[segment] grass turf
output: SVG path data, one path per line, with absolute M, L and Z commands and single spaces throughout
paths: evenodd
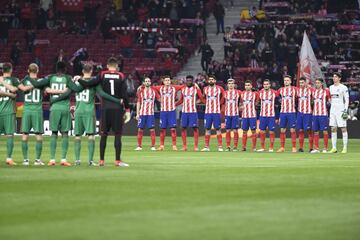
M 150 139 L 144 138 L 144 152 L 135 152 L 136 137 L 123 137 L 123 157 L 131 166 L 127 168 L 113 168 L 113 150 L 112 139 L 109 139 L 107 151 L 108 166 L 101 168 L 89 168 L 86 164 L 87 152 L 86 139 L 82 143 L 83 166 L 77 167 L 46 167 L 24 166 L 8 167 L 2 160 L 0 164 L 0 239 L 172 239 L 328 239 L 360 239 L 360 140 L 350 139 L 349 154 L 268 153 L 216 152 L 149 152 L 147 145 Z M 14 159 L 20 164 L 22 159 L 20 138 L 16 137 Z M 49 141 L 45 138 L 43 158 L 46 162 L 49 158 Z M 0 137 L 0 156 L 5 157 L 5 139 Z M 71 143 L 67 159 L 73 162 L 73 147 Z M 34 141 L 29 146 L 30 158 L 34 159 Z M 98 158 L 98 138 L 95 157 Z M 58 157 L 62 145 L 58 142 Z

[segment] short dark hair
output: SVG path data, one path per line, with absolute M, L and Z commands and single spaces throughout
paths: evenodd
M 333 75 L 335 75 L 340 78 L 342 78 L 342 77 L 341 73 L 337 72 L 333 73 Z
M 265 79 L 264 78 L 263 83 L 268 82 L 270 83 L 270 80 L 269 79 Z
M 286 78 L 290 78 L 292 81 L 292 77 L 289 75 L 285 75 L 284 74 L 283 79 Z
M 83 67 L 83 72 L 89 73 L 92 72 L 93 68 L 94 67 L 90 64 L 84 64 Z
M 306 78 L 305 77 L 301 77 L 300 76 L 299 81 L 306 81 Z
M 162 79 L 169 78 L 171 79 L 172 78 L 168 75 L 164 75 L 163 74 Z
M 186 78 L 187 80 L 189 78 L 193 79 L 195 78 L 191 75 L 187 75 Z
M 216 80 L 216 77 L 213 75 L 208 75 L 207 79 L 212 78 Z
M 56 63 L 56 72 L 59 73 L 65 73 L 66 71 L 66 63 L 61 61 L 60 61 Z
M 247 83 L 252 84 L 252 81 L 248 79 L 247 81 L 246 79 L 244 83 L 246 84 Z
M 107 65 L 117 67 L 118 66 L 118 62 L 117 58 L 113 57 L 110 57 L 107 61 Z
M 2 68 L 4 73 L 10 73 L 11 72 L 13 68 L 11 63 L 10 62 L 7 62 L 3 63 L 3 64 Z
M 321 78 L 316 78 L 315 81 L 321 81 L 319 82 L 324 83 L 324 80 Z

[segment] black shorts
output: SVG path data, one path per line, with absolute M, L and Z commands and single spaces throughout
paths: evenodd
M 101 111 L 100 128 L 100 134 L 103 135 L 109 135 L 107 134 L 112 133 L 115 135 L 121 135 L 122 133 L 123 125 L 124 119 L 123 121 L 124 112 L 120 110 L 114 109 L 104 109 Z

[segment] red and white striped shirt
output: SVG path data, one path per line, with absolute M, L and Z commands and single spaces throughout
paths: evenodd
M 298 112 L 306 114 L 310 114 L 312 113 L 311 102 L 313 89 L 308 87 L 304 88 L 299 88 L 297 89 L 298 107 Z
M 256 116 L 255 102 L 259 99 L 259 95 L 257 92 L 249 91 L 243 91 L 241 94 L 242 104 L 243 108 L 242 113 L 242 118 L 255 118 Z
M 225 91 L 224 97 L 225 99 L 225 116 L 239 116 L 239 101 L 241 93 L 241 91 L 240 90 L 232 89 L 234 90 L 229 90 Z
M 225 96 L 224 95 L 224 89 L 220 86 L 215 85 L 214 87 L 208 86 L 204 88 L 204 94 L 206 98 L 206 103 L 205 114 L 218 113 L 220 113 L 221 97 Z
M 271 89 L 267 91 L 263 89 L 259 91 L 259 96 L 261 101 L 261 105 L 260 116 L 263 117 L 275 117 L 275 99 L 278 95 L 278 92 L 275 90 Z
M 139 114 L 140 116 L 147 115 L 154 115 L 154 101 L 156 97 L 159 97 L 158 93 L 153 89 L 151 88 L 142 88 L 138 93 L 138 102 L 140 102 L 140 107 Z
M 313 92 L 312 96 L 314 104 L 313 111 L 313 115 L 316 116 L 326 116 L 328 115 L 327 106 L 327 102 L 329 101 L 330 97 L 330 93 L 328 89 L 314 89 Z
M 287 87 L 283 87 L 278 90 L 279 94 L 281 97 L 281 107 L 280 112 L 283 113 L 294 113 L 296 112 L 295 108 L 295 104 L 297 88 L 293 86 L 289 86 Z
M 182 86 L 178 85 L 173 85 L 167 86 L 161 85 L 163 86 L 156 86 L 152 88 L 156 89 L 159 93 L 160 97 L 161 109 L 161 111 L 174 111 L 176 107 L 175 106 L 175 102 L 176 92 L 182 88 Z
M 183 113 L 193 113 L 197 112 L 196 103 L 197 99 L 197 95 L 203 102 L 203 96 L 200 89 L 194 86 L 190 87 L 184 86 L 181 90 L 181 101 L 183 105 L 182 110 Z

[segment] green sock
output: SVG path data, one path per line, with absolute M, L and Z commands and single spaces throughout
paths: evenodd
M 50 141 L 50 158 L 51 160 L 55 160 L 55 157 L 57 145 L 57 137 L 56 135 L 52 135 Z
M 93 161 L 94 152 L 95 146 L 95 140 L 93 139 L 91 140 L 89 140 L 88 143 L 88 156 L 89 162 L 92 161 Z
M 27 159 L 28 161 L 28 141 L 22 141 L 22 151 L 24 160 L 25 160 Z
M 81 144 L 81 140 L 79 139 L 75 139 L 74 148 L 75 156 L 75 160 L 80 160 Z
M 42 141 L 36 141 L 36 148 L 35 146 L 36 150 L 36 159 L 39 160 L 41 159 L 42 149 Z
M 66 135 L 67 136 L 63 136 L 62 139 L 62 148 L 61 159 L 66 159 L 67 153 L 68 152 L 69 140 L 68 136 Z
M 14 144 L 14 139 L 12 135 L 11 137 L 7 137 L 7 157 L 8 159 L 12 159 L 12 156 Z

